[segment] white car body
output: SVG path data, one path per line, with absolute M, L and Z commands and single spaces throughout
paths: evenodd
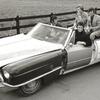
M 11 63 L 15 61 L 16 61 L 32 56 L 39 55 L 39 54 L 51 51 L 58 49 L 61 49 L 63 46 L 59 44 L 56 45 L 56 44 L 51 43 L 47 42 L 34 39 L 33 39 L 29 34 L 27 38 L 27 36 L 23 34 L 20 34 L 18 35 L 6 38 L 0 40 L 0 66 L 3 66 L 9 63 Z
M 29 35 L 22 34 L 24 33 L 17 35 L 1 39 L 0 42 L 0 66 L 3 66 L 10 63 L 26 58 L 32 56 L 39 55 L 39 54 L 51 51 L 58 49 L 69 48 L 67 47 L 65 46 L 69 44 L 67 43 L 70 43 L 70 38 L 73 34 L 72 35 L 72 30 L 73 29 L 69 28 L 66 30 L 70 30 L 70 33 L 67 40 L 66 41 L 64 45 L 51 43 L 47 42 L 34 39 L 31 37 L 32 33 L 43 23 L 40 23 L 27 34 Z M 95 40 L 92 45 L 91 49 L 92 53 L 91 56 L 91 60 L 89 64 L 87 65 L 86 66 L 90 65 L 96 63 L 100 61 L 100 40 Z M 69 70 L 65 72 L 65 73 L 79 69 L 85 67 L 85 66 L 82 66 L 81 67 Z M 83 45 L 81 45 L 78 47 L 80 50 L 80 47 L 83 48 Z M 60 27 L 60 29 L 66 29 L 64 28 Z M 73 49 L 72 49 L 73 51 L 75 50 Z M 51 26 L 54 27 L 56 26 Z M 47 26 L 49 26 L 48 24 Z
M 34 27 L 28 34 L 21 34 L 5 38 L 1 39 L 0 40 L 0 68 L 2 73 L 0 73 L 0 78 L 1 84 L 0 82 L 0 87 L 5 87 L 5 86 L 13 88 L 23 87 L 29 83 L 34 81 L 34 82 L 38 80 L 39 79 L 43 78 L 47 75 L 54 73 L 57 75 L 55 76 L 64 74 L 77 70 L 93 64 L 100 62 L 100 40 L 98 39 L 94 40 L 94 41 L 92 44 L 92 46 L 86 47 L 82 44 L 75 44 L 75 35 L 73 30 L 71 29 L 73 28 L 65 28 L 53 26 L 41 23 L 40 23 Z M 51 35 L 50 34 L 54 32 L 55 34 L 56 32 L 57 37 L 54 37 Z M 32 93 L 37 90 L 38 90 L 39 87 L 34 87 L 37 89 L 32 91 Z M 27 92 L 23 91 L 25 94 L 29 94 Z M 24 75 L 24 73 L 26 75 L 26 79 Z M 10 75 L 11 73 L 12 77 L 10 77 Z M 48 34 L 49 32 L 49 37 L 48 36 L 47 32 Z M 39 38 L 42 37 L 42 40 Z M 38 81 L 39 82 L 38 86 L 40 83 L 40 81 Z M 6 77 L 6 79 L 2 79 Z M 26 62 L 29 61 L 29 63 Z M 33 71 L 33 73 L 30 72 Z M 39 73 L 39 74 L 37 73 L 38 71 Z M 29 78 L 28 75 L 29 75 L 30 75 Z M 31 76 L 32 76 L 31 79 L 30 76 Z M 56 39 L 59 38 L 58 40 Z M 40 64 L 42 63 L 43 65 Z M 6 70 L 6 75 L 5 73 Z M 22 78 L 21 80 L 19 79 Z M 30 60 L 31 58 L 31 62 Z M 17 79 L 17 83 L 16 81 Z

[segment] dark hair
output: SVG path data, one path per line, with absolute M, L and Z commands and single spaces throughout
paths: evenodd
M 83 26 L 84 28 L 84 23 L 83 22 L 79 22 L 78 21 L 77 26 Z
M 88 9 L 88 12 L 92 12 L 92 10 L 94 14 L 95 10 L 92 6 L 91 8 Z
M 75 8 L 79 8 L 83 11 L 84 11 L 84 7 L 81 5 L 79 5 Z

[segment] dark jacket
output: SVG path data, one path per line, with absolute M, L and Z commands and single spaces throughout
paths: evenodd
M 85 47 L 86 46 L 91 46 L 92 43 L 90 38 L 88 34 L 86 34 L 84 30 L 82 32 L 78 32 L 78 30 L 75 30 L 75 45 L 77 41 L 81 41 L 86 43 Z

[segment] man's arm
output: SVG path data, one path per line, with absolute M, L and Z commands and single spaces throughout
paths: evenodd
M 100 29 L 100 16 L 98 15 L 97 14 L 96 21 L 96 26 L 95 27 L 91 27 L 92 30 L 95 31 Z
M 90 27 L 90 31 L 91 30 L 95 31 L 100 29 L 100 25 L 94 27 Z

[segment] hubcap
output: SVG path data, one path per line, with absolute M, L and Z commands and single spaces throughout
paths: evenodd
M 24 86 L 23 87 L 23 91 L 26 93 L 32 93 L 36 90 L 39 85 L 37 81 L 32 81 L 34 82 L 31 82 L 27 84 Z

